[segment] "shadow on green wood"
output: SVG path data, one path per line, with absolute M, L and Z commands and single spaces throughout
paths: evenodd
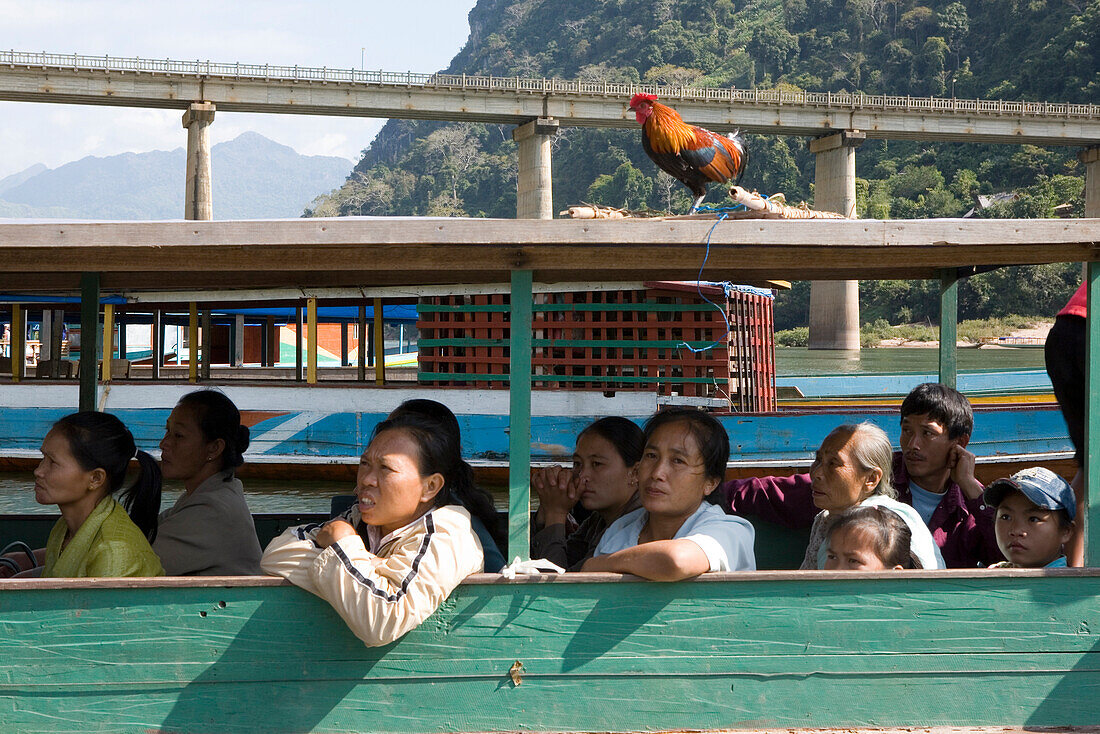
M 249 732 L 300 731 L 452 732 L 530 729 L 538 731 L 611 731 L 777 727 L 1083 725 L 1100 721 L 1098 648 L 1100 576 L 1090 572 L 888 572 L 877 577 L 799 573 L 732 574 L 673 584 L 582 579 L 511 583 L 480 576 L 463 585 L 426 623 L 393 645 L 369 650 L 354 638 L 327 604 L 296 587 L 231 585 L 176 588 L 28 588 L 7 582 L 0 596 L 0 717 L 7 731 L 116 731 L 120 730 Z M 522 684 L 514 686 L 507 672 L 517 660 L 523 665 Z

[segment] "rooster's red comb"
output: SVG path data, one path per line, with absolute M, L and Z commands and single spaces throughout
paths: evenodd
M 630 101 L 629 107 L 632 109 L 644 101 L 652 102 L 657 100 L 657 96 L 653 94 L 648 94 L 640 93 L 633 96 Z

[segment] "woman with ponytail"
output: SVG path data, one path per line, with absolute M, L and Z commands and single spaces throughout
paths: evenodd
M 249 429 L 241 423 L 240 412 L 227 396 L 215 390 L 199 390 L 183 396 L 168 418 L 164 438 L 160 441 L 162 473 L 165 478 L 183 481 L 185 493 L 173 506 L 160 515 L 158 533 L 153 546 L 169 575 L 259 575 L 261 550 L 241 482 L 235 477 L 234 470 L 243 463 L 243 455 L 249 444 Z
M 157 514 L 160 502 L 160 474 L 152 457 L 136 448 L 133 437 L 117 417 L 102 412 L 86 411 L 66 416 L 54 424 L 42 443 L 43 458 L 35 472 L 35 499 L 40 504 L 57 504 L 62 515 L 51 531 L 46 548 L 42 577 L 90 577 L 159 576 L 165 573 L 149 542 L 157 534 Z M 136 454 L 139 465 L 139 476 L 135 484 L 120 493 L 120 503 L 112 496 L 122 488 L 130 461 Z
M 465 491 L 463 463 L 456 441 L 432 419 L 418 412 L 403 412 L 380 423 L 360 461 L 356 488 L 357 502 L 340 517 L 327 523 L 292 527 L 270 542 L 261 561 L 265 572 L 282 577 L 329 602 L 357 637 L 370 647 L 394 642 L 429 617 L 467 575 L 483 571 L 483 547 L 472 529 L 470 512 L 454 501 Z

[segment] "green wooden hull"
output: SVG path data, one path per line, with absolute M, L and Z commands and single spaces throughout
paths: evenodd
M 422 626 L 388 647 L 370 649 L 358 642 L 324 601 L 272 579 L 7 581 L 0 585 L 0 721 L 4 732 L 306 732 L 652 731 L 798 727 L 979 726 L 1068 726 L 1100 723 L 1100 667 L 1094 654 L 1100 650 L 1100 570 L 891 572 L 858 578 L 844 574 L 788 572 L 710 575 L 698 581 L 666 584 L 621 580 L 611 575 L 511 583 L 498 576 L 473 576 Z M 517 661 L 523 665 L 519 686 L 508 674 Z

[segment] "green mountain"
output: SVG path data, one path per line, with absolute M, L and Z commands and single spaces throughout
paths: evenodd
M 747 0 L 480 0 L 470 13 L 471 35 L 446 72 L 708 86 L 777 87 L 813 90 L 1100 103 L 1100 0 L 968 0 Z M 1019 198 L 981 211 L 980 216 L 1051 216 L 1055 206 L 1068 203 L 1077 216 L 1082 212 L 1083 171 L 1071 149 L 870 140 L 857 151 L 859 210 L 867 218 L 960 217 L 974 207 L 976 195 L 1015 190 Z M 511 217 L 515 211 L 515 149 L 508 126 L 390 120 L 339 190 L 317 199 L 309 212 L 316 215 L 389 214 Z M 660 173 L 642 152 L 638 131 L 566 128 L 554 139 L 554 210 L 583 201 L 632 208 L 683 211 L 689 206 L 686 189 Z M 750 164 L 742 184 L 768 194 L 783 192 L 789 201 L 812 200 L 813 159 L 804 138 L 750 135 Z M 865 318 L 919 317 L 925 293 L 887 285 L 864 288 Z M 966 317 L 998 316 L 1007 304 L 974 290 L 975 278 L 961 288 L 961 313 Z M 779 326 L 804 320 L 804 295 L 797 291 L 784 296 Z M 1074 278 L 1064 267 L 1053 279 L 1064 284 L 1040 298 L 1024 297 L 1021 308 L 1059 300 Z M 707 203 L 721 203 L 717 186 Z

